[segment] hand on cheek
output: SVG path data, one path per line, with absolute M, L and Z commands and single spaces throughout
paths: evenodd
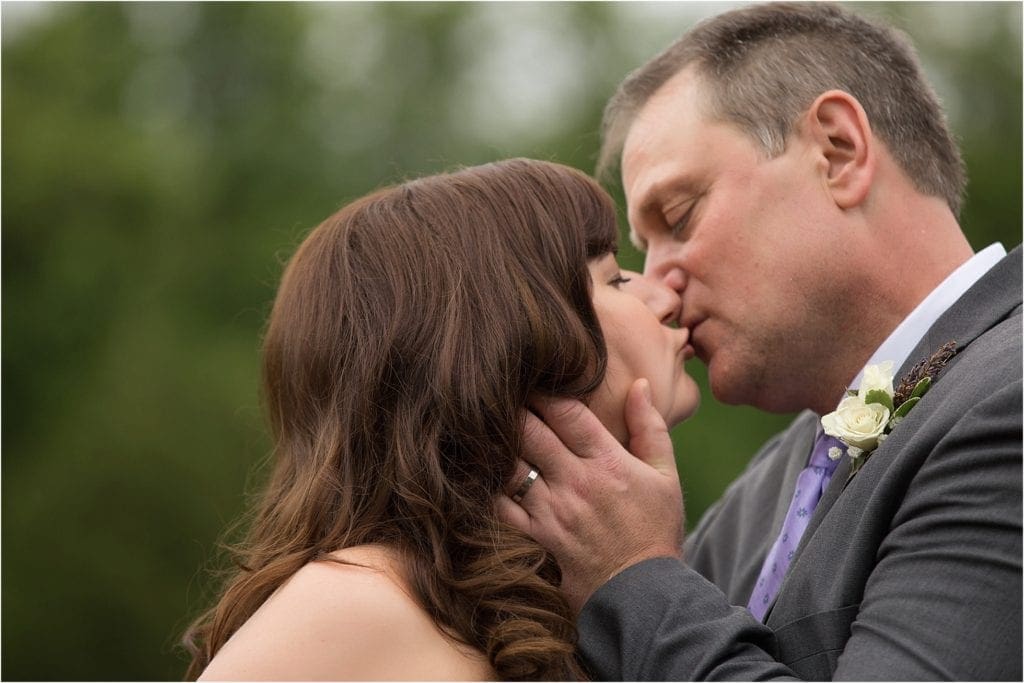
M 544 399 L 535 408 L 544 421 L 529 415 L 525 433 L 525 458 L 540 471 L 544 486 L 534 485 L 518 505 L 505 495 L 497 503 L 501 518 L 533 537 L 555 555 L 563 571 L 563 592 L 577 612 L 595 590 L 625 568 L 654 557 L 680 557 L 683 525 L 683 502 L 671 444 L 664 421 L 651 404 L 646 380 L 637 380 L 629 390 L 625 414 L 630 431 L 630 451 L 625 450 L 582 403 L 564 399 Z

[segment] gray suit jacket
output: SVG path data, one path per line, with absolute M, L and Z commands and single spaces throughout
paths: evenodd
M 627 569 L 596 592 L 579 616 L 580 651 L 595 678 L 634 680 L 757 680 L 792 677 L 814 680 L 1022 680 L 1022 404 L 1021 251 L 1019 246 L 978 282 L 931 327 L 898 376 L 950 340 L 958 342 L 958 352 L 932 388 L 851 480 L 847 458 L 841 461 L 809 524 L 776 600 L 762 625 L 745 608 L 760 567 L 783 522 L 798 472 L 806 465 L 818 418 L 809 411 L 798 416 L 787 430 L 768 442 L 686 541 L 683 563 L 667 558 L 650 560 Z

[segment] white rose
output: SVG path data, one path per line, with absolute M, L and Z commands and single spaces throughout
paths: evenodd
M 850 396 L 843 399 L 835 411 L 822 417 L 821 422 L 825 433 L 840 439 L 849 446 L 869 451 L 876 447 L 890 416 L 889 408 L 877 403 L 867 403 L 859 396 Z
M 862 380 L 858 392 L 858 396 L 862 401 L 865 400 L 869 391 L 878 390 L 884 391 L 891 399 L 894 395 L 893 378 L 893 361 L 886 361 L 877 365 L 869 365 L 865 367 Z

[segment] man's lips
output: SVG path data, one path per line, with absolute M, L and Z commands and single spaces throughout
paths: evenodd
M 698 327 L 705 322 L 706 318 L 692 318 L 681 323 L 681 326 L 688 330 L 688 342 L 684 353 L 687 360 L 696 356 L 703 358 L 700 352 L 702 350 L 699 342 L 696 338 Z
M 680 352 L 682 355 L 684 362 L 694 357 L 695 353 L 693 346 L 689 342 L 691 331 L 685 327 L 681 327 L 680 329 L 685 332 L 685 337 Z
M 680 327 L 684 327 L 692 331 L 706 320 L 706 316 L 694 315 L 693 313 L 685 314 L 690 308 L 684 305 L 683 309 L 684 313 L 679 316 L 678 322 Z

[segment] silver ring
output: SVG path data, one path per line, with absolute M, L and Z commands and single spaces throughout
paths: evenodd
M 523 498 L 539 476 L 539 471 L 532 467 L 525 479 L 516 491 L 511 497 L 513 501 L 517 503 L 521 502 Z

